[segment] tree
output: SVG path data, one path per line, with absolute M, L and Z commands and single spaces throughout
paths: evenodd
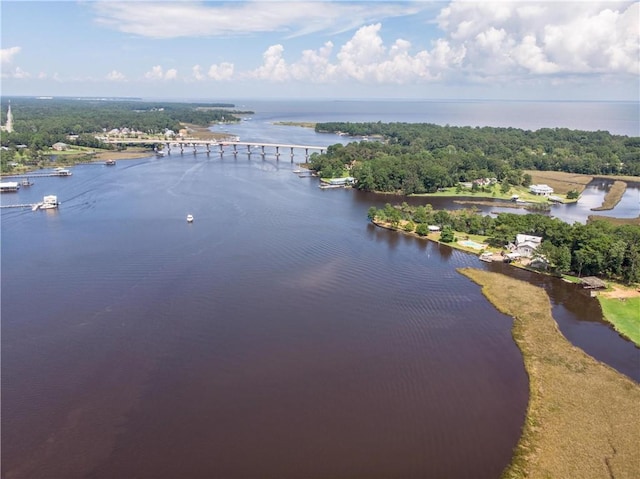
M 368 210 L 368 212 L 367 216 L 369 220 L 375 220 L 378 211 L 377 208 L 375 206 L 371 206 Z
M 453 230 L 449 227 L 444 227 L 441 233 L 440 240 L 440 241 L 445 243 L 449 243 L 454 242 L 455 238 Z
M 426 236 L 429 232 L 428 225 L 424 223 L 420 223 L 416 225 L 415 231 L 418 235 L 422 236 Z

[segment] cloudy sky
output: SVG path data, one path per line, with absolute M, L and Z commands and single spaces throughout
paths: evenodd
M 640 4 L 636 1 L 431 1 L 246 1 L 215 2 L 203 1 L 5 1 L 1 1 L 1 95 L 119 96 L 214 99 L 267 98 L 415 98 L 424 99 L 639 100 Z

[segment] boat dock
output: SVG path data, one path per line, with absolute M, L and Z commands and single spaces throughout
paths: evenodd
M 7 175 L 4 177 L 9 178 L 24 178 L 26 179 L 38 177 L 64 177 L 71 176 L 71 173 L 51 172 L 53 173 L 31 173 L 27 175 Z
M 33 211 L 36 211 L 40 209 L 54 209 L 58 207 L 60 203 L 59 203 L 56 195 L 48 195 L 43 197 L 43 201 L 37 203 L 25 204 L 0 205 L 0 208 L 29 208 Z
M 35 204 L 20 204 L 4 205 L 0 205 L 1 210 L 2 209 L 9 208 L 33 208 L 37 203 Z

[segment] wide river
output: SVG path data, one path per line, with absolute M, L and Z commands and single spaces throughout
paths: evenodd
M 2 478 L 428 478 L 497 478 L 509 461 L 522 426 L 529 394 L 522 358 L 510 335 L 511 319 L 497 312 L 483 297 L 478 286 L 456 272 L 458 267 L 490 268 L 543 286 L 550 294 L 554 316 L 570 341 L 638 381 L 640 351 L 602 322 L 599 304 L 576 286 L 506 266 L 483 264 L 473 255 L 373 227 L 365 217 L 370 205 L 383 205 L 390 198 L 343 189 L 320 190 L 317 178 L 298 178 L 287 154 L 280 157 L 186 153 L 117 162 L 116 166 L 78 165 L 69 178 L 34 178 L 35 185 L 2 197 L 2 204 L 31 203 L 55 193 L 63 203 L 58 210 L 2 209 Z M 256 102 L 251 120 L 222 128 L 247 140 L 326 145 L 347 139 L 302 128 L 272 125 L 274 120 L 325 121 L 309 106 L 306 116 L 289 106 Z M 356 110 L 350 118 L 340 107 L 335 119 L 363 120 Z M 571 213 L 582 222 L 589 208 Z M 631 200 L 627 216 L 638 215 Z M 189 212 L 196 218 L 191 225 L 184 220 Z

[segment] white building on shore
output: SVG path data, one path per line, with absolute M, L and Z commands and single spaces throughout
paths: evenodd
M 535 185 L 535 184 L 529 187 L 531 193 L 536 195 L 543 196 L 547 196 L 551 195 L 554 191 L 551 187 L 545 184 L 539 184 Z

